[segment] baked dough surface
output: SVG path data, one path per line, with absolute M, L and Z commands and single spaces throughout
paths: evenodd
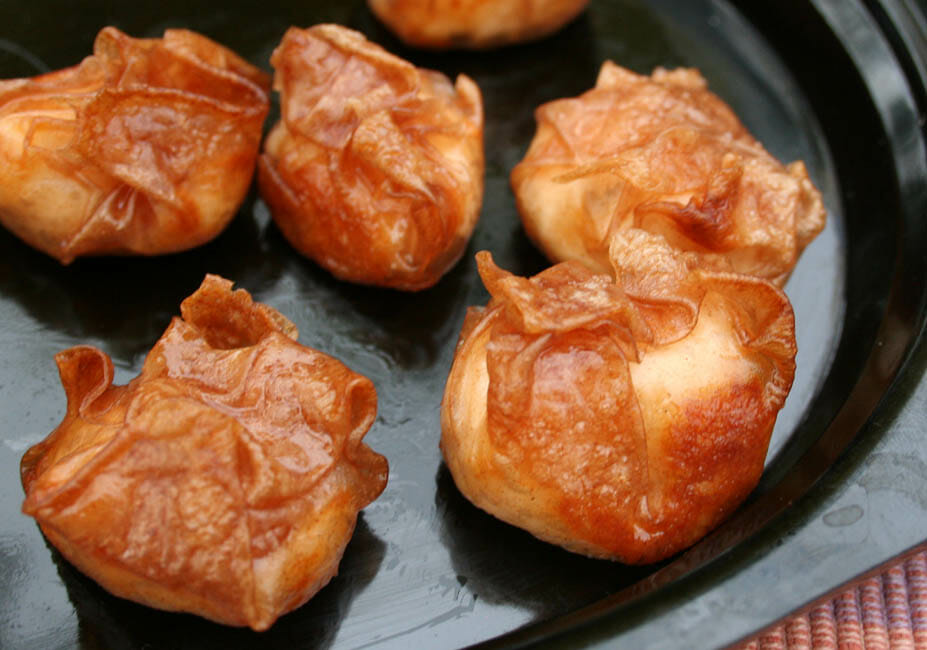
M 93 54 L 77 66 L 28 79 L 0 81 L 0 222 L 25 242 L 66 264 L 80 256 L 116 254 L 152 255 L 182 251 L 216 238 L 237 212 L 249 189 L 269 104 L 269 77 L 224 47 L 192 31 L 171 29 L 156 39 L 134 39 L 109 26 L 98 33 Z
M 477 254 L 480 272 L 493 300 L 484 308 L 471 308 L 461 335 L 442 404 L 442 453 L 459 488 L 474 504 L 542 539 L 586 555 L 632 563 L 656 562 L 690 545 L 723 520 L 751 492 L 761 474 L 773 425 L 793 380 L 795 347 L 793 314 L 785 295 L 769 281 L 705 269 L 696 256 L 671 249 L 661 238 L 637 230 L 614 247 L 612 258 L 618 282 L 575 261 L 559 264 L 527 280 L 497 269 L 487 252 Z
M 529 236 L 552 261 L 578 260 L 601 272 L 610 272 L 609 247 L 613 234 L 633 227 L 661 235 L 675 248 L 700 254 L 705 264 L 715 269 L 757 276 L 783 286 L 803 250 L 825 226 L 826 215 L 820 196 L 801 160 L 783 166 L 760 145 L 723 101 L 709 91 L 697 69 L 655 70 L 652 76 L 642 76 L 605 61 L 595 87 L 578 97 L 550 102 L 536 109 L 537 132 L 523 160 L 511 171 L 511 182 L 522 221 Z
M 430 287 L 459 260 L 479 217 L 483 193 L 483 109 L 479 87 L 463 74 L 453 84 L 442 74 L 418 68 L 366 40 L 360 33 L 335 25 L 318 25 L 308 29 L 290 28 L 270 60 L 276 69 L 275 88 L 280 92 L 282 118 L 269 134 L 259 164 L 260 190 L 282 232 L 295 248 L 343 280 L 413 291 Z
M 379 495 L 387 484 L 388 462 L 361 441 L 376 416 L 376 392 L 371 382 L 331 357 L 296 343 L 296 327 L 280 314 L 217 276 L 207 276 L 201 288 L 181 304 L 182 318 L 175 318 L 147 357 L 140 375 L 125 386 L 114 386 L 111 358 L 96 348 L 80 346 L 59 353 L 56 358 L 68 401 L 66 417 L 56 430 L 24 454 L 21 469 L 26 496 L 22 511 L 35 517 L 46 537 L 70 562 L 115 595 L 161 609 L 190 612 L 229 625 L 266 629 L 281 615 L 303 604 L 334 576 L 360 510 Z
M 555 32 L 579 15 L 586 7 L 588 0 L 368 0 L 368 6 L 400 39 L 412 46 L 437 49 L 458 48 L 484 49 L 538 39 Z

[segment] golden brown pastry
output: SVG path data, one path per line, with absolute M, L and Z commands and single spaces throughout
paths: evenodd
M 400 39 L 412 46 L 437 49 L 456 48 L 483 49 L 542 38 L 560 29 L 584 10 L 589 0 L 368 0 L 368 6 Z
M 761 474 L 773 424 L 793 381 L 795 345 L 793 313 L 784 293 L 765 280 L 707 270 L 695 256 L 671 249 L 662 238 L 636 230 L 618 236 L 612 257 L 618 281 L 574 261 L 559 264 L 527 280 L 498 269 L 485 251 L 477 255 L 480 273 L 493 299 L 486 308 L 471 308 L 463 328 L 442 404 L 442 453 L 460 491 L 480 508 L 549 542 L 586 555 L 632 563 L 656 562 L 690 545 L 723 520 L 752 490 Z
M 338 277 L 353 282 L 417 291 L 432 285 L 459 259 L 476 224 L 482 202 L 484 162 L 482 144 L 483 115 L 481 95 L 474 81 L 460 74 L 454 86 L 440 73 L 420 69 L 390 54 L 352 30 L 334 25 L 318 25 L 309 29 L 289 29 L 270 60 L 276 71 L 274 85 L 281 94 L 282 119 L 269 134 L 259 164 L 260 188 L 278 226 L 293 246 Z
M 237 211 L 250 185 L 268 106 L 269 77 L 225 48 L 196 33 L 184 30 L 167 30 L 161 39 L 134 39 L 109 26 L 96 37 L 93 55 L 74 67 L 28 79 L 0 81 L 0 221 L 25 242 L 67 264 L 79 256 L 110 254 L 154 255 L 184 250 L 207 242 L 221 232 Z
M 577 98 L 557 100 L 541 106 L 535 113 L 539 128 L 524 159 L 512 170 L 511 181 L 526 231 L 552 261 L 581 260 L 596 270 L 609 271 L 608 251 L 611 234 L 633 227 L 663 235 L 674 247 L 701 254 L 705 263 L 714 268 L 763 277 L 783 286 L 804 247 L 822 230 L 826 217 L 820 196 L 801 161 L 783 167 L 751 136 L 726 104 L 706 89 L 706 82 L 695 69 L 656 70 L 651 77 L 640 76 L 606 61 L 594 88 Z
M 113 594 L 161 609 L 190 612 L 229 625 L 266 629 L 281 615 L 302 605 L 335 575 L 342 553 L 353 531 L 358 511 L 382 493 L 387 480 L 387 461 L 361 441 L 376 415 L 376 392 L 371 382 L 331 357 L 296 343 L 297 328 L 277 311 L 253 301 L 245 290 L 231 291 L 231 281 L 208 275 L 200 288 L 181 304 L 182 318 L 175 318 L 147 357 L 140 375 L 125 386 L 113 386 L 113 364 L 105 352 L 83 345 L 59 353 L 56 358 L 68 400 L 67 415 L 55 431 L 24 454 L 21 468 L 26 497 L 22 511 L 35 517 L 48 539 L 67 559 Z

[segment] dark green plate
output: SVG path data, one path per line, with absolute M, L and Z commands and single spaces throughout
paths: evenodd
M 253 192 L 228 230 L 207 247 L 161 259 L 82 259 L 66 269 L 0 231 L 0 648 L 451 647 L 475 643 L 610 643 L 620 636 L 629 647 L 707 647 L 732 642 L 927 536 L 927 454 L 920 440 L 923 351 L 915 345 L 924 323 L 927 192 L 922 124 L 924 101 L 921 18 L 906 2 L 788 1 L 761 3 L 700 0 L 594 0 L 583 17 L 545 41 L 486 53 L 424 53 L 403 48 L 359 2 L 260 2 L 235 10 L 227 3 L 145 2 L 5 3 L 0 8 L 0 77 L 26 76 L 75 64 L 90 51 L 96 31 L 110 23 L 135 36 L 157 36 L 168 26 L 200 30 L 268 70 L 270 53 L 287 27 L 329 21 L 353 27 L 419 65 L 471 75 L 482 88 L 486 109 L 487 190 L 481 220 L 463 261 L 430 291 L 410 295 L 343 284 L 292 251 L 272 223 L 265 206 Z M 787 288 L 796 308 L 800 351 L 795 386 L 776 428 L 766 472 L 758 490 L 727 524 L 687 552 L 658 566 L 631 567 L 574 556 L 487 516 L 460 497 L 439 457 L 439 402 L 466 306 L 487 300 L 471 255 L 488 248 L 501 266 L 520 274 L 537 273 L 546 263 L 523 235 L 506 178 L 534 134 L 533 108 L 553 98 L 576 95 L 591 87 L 605 58 L 644 73 L 658 66 L 697 66 L 767 148 L 783 160 L 804 159 L 830 210 L 829 226 L 806 252 Z M 264 635 L 150 609 L 113 597 L 74 569 L 46 544 L 34 522 L 18 512 L 23 497 L 17 469 L 22 452 L 57 426 L 65 406 L 52 355 L 79 342 L 97 345 L 113 356 L 120 384 L 136 374 L 146 353 L 206 272 L 222 274 L 296 322 L 303 342 L 335 356 L 376 382 L 380 415 L 366 440 L 391 461 L 390 483 L 382 496 L 364 511 L 336 579 L 305 606 L 284 617 Z

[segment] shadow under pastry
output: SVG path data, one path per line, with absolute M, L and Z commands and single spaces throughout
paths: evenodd
M 337 279 L 326 270 L 291 247 L 274 223 L 266 224 L 263 235 L 269 255 L 285 265 L 287 275 L 294 280 L 293 298 L 298 297 L 298 313 L 284 309 L 299 326 L 303 341 L 347 360 L 355 349 L 373 350 L 378 357 L 388 360 L 391 370 L 401 371 L 430 369 L 440 359 L 449 341 L 453 341 L 465 306 L 462 299 L 469 284 L 474 281 L 463 258 L 434 287 L 413 293 L 357 284 Z M 313 334 L 327 339 L 316 343 L 309 340 Z M 473 252 L 469 246 L 462 257 L 471 259 Z
M 224 626 L 190 614 L 167 612 L 147 607 L 112 595 L 75 568 L 46 539 L 46 544 L 77 615 L 80 647 L 87 649 L 100 648 L 144 648 L 151 650 L 162 648 L 199 650 L 268 647 L 292 647 L 322 649 L 331 647 L 354 598 L 364 589 L 377 573 L 386 551 L 386 545 L 371 530 L 360 513 L 354 534 L 347 546 L 336 576 L 315 596 L 303 606 L 283 616 L 266 632 L 260 633 L 244 628 Z
M 216 273 L 233 280 L 237 286 L 248 289 L 257 299 L 261 299 L 260 287 L 275 283 L 283 269 L 277 257 L 269 253 L 259 240 L 255 211 L 256 193 L 251 191 L 240 211 L 223 233 L 207 244 L 185 252 L 155 257 L 126 256 L 80 258 L 67 267 L 26 245 L 4 229 L 0 229 L 0 294 L 20 305 L 37 323 L 37 328 L 59 333 L 78 343 L 95 342 L 117 361 L 132 362 L 143 357 L 177 313 L 179 302 L 197 288 L 207 273 Z
M 446 465 L 442 463 L 436 475 L 435 505 L 440 528 L 440 538 L 449 551 L 451 562 L 459 579 L 476 598 L 495 604 L 531 609 L 535 620 L 544 620 L 571 612 L 579 606 L 593 603 L 637 582 L 658 569 L 661 565 L 632 566 L 578 555 L 542 541 L 522 530 L 497 519 L 474 506 L 459 492 Z

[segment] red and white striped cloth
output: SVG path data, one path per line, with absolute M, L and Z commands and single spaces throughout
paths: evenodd
M 927 650 L 927 551 L 921 551 L 894 565 L 881 574 L 863 581 L 834 598 L 820 603 L 803 613 L 795 615 L 737 647 L 744 650 Z

